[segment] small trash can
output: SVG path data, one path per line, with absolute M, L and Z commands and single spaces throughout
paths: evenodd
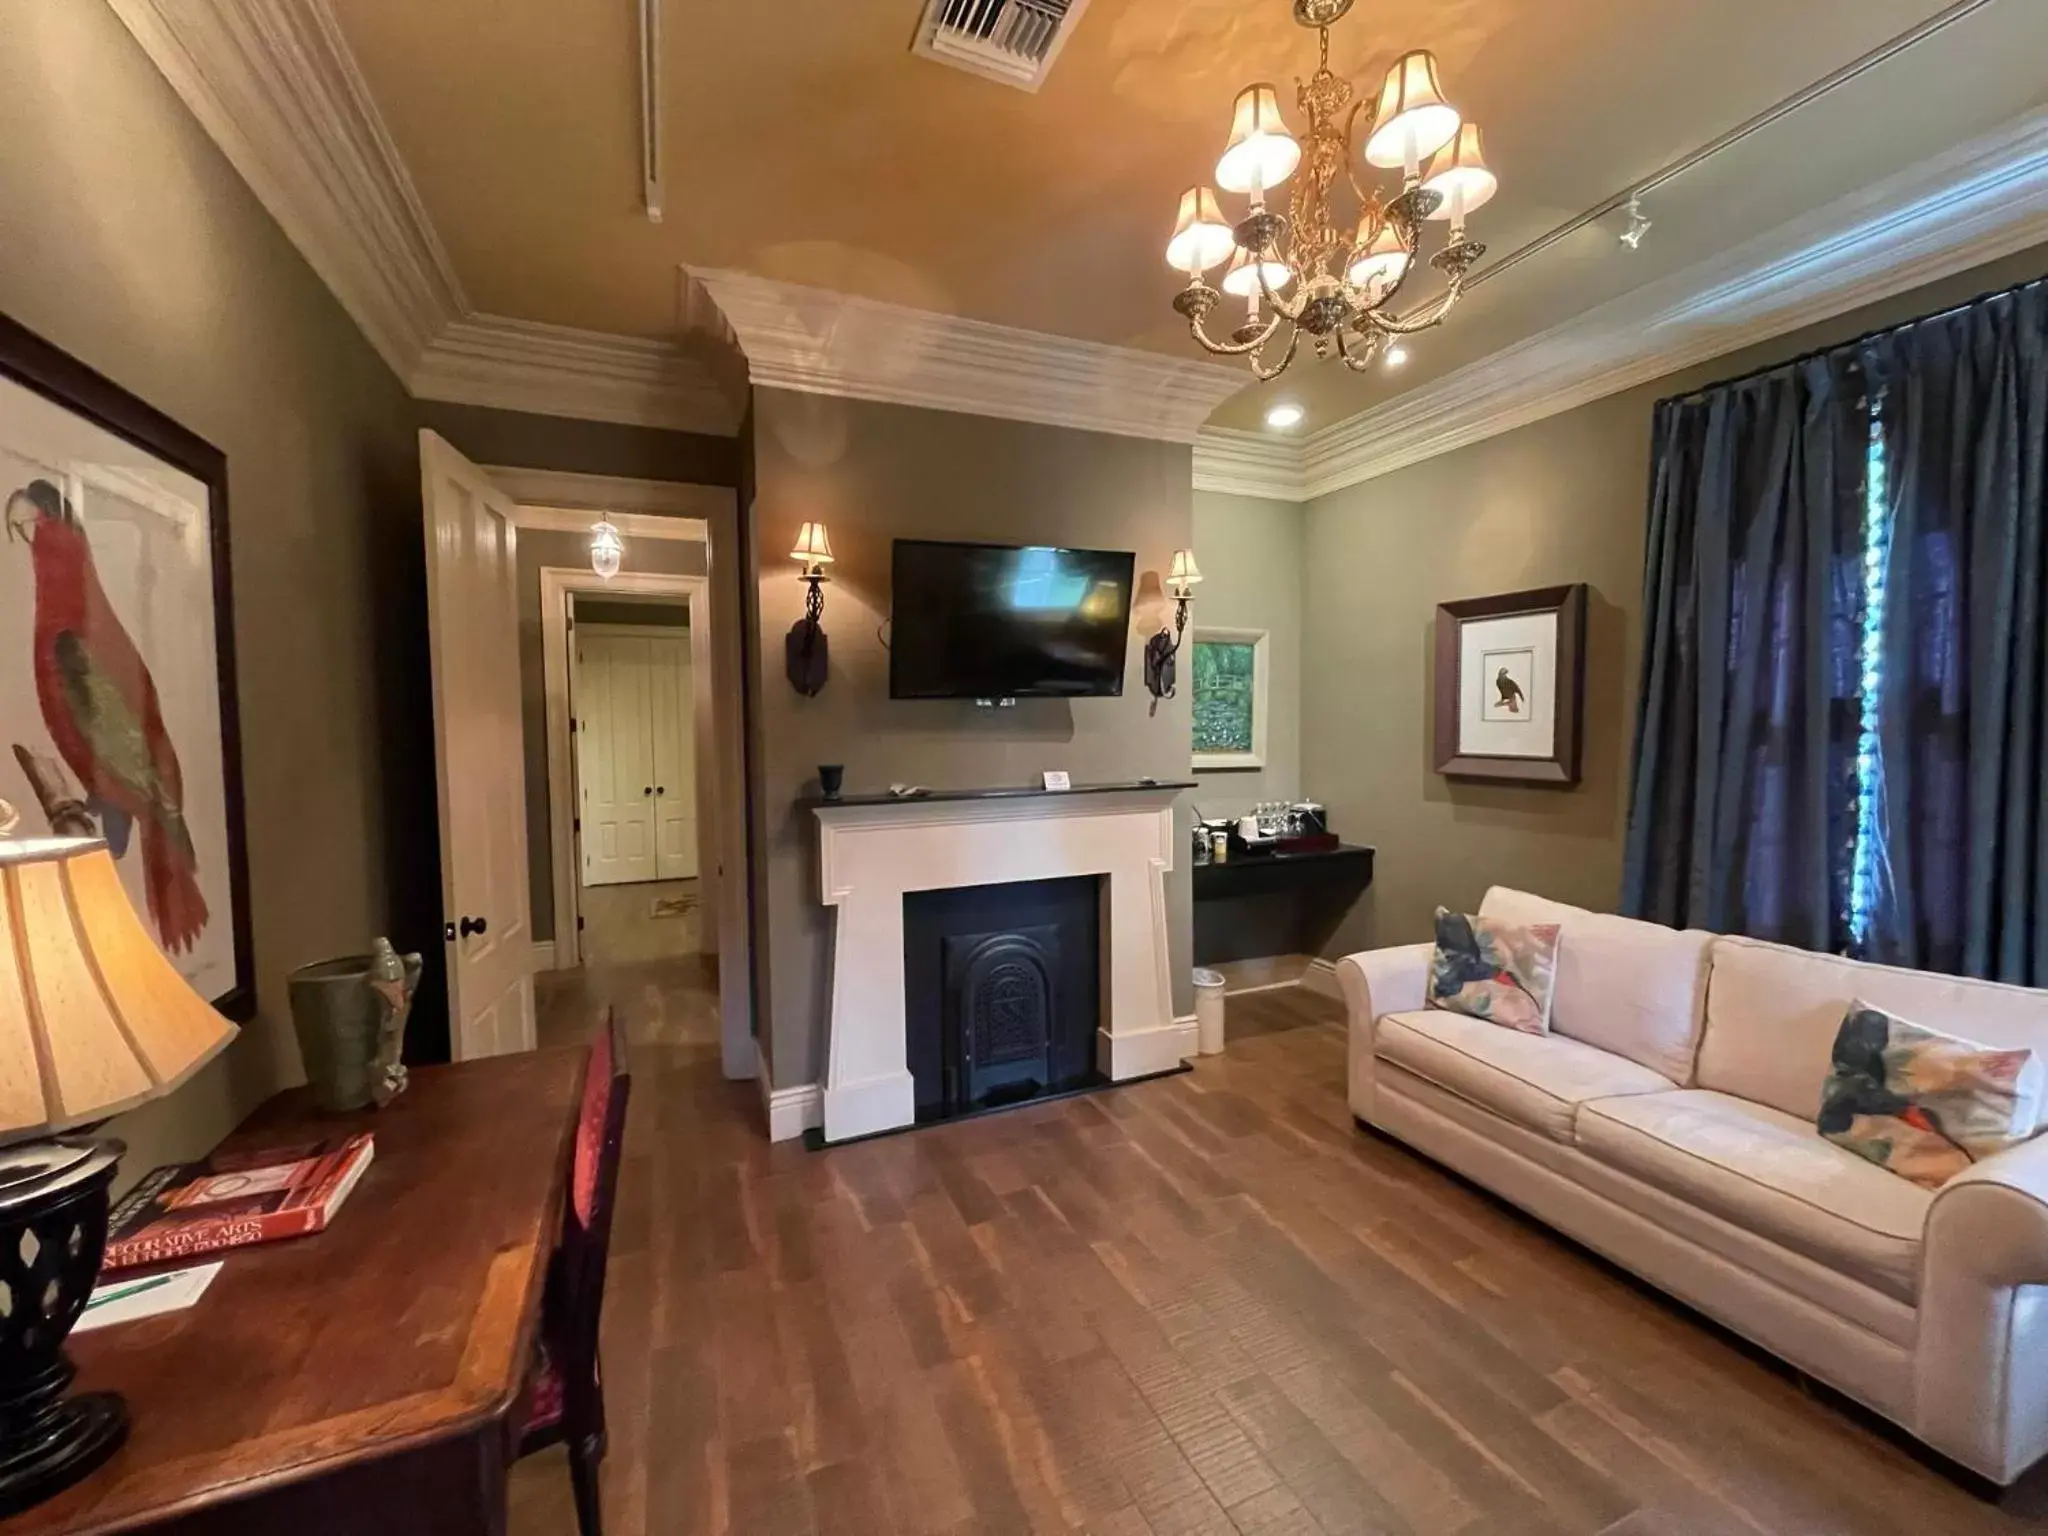
M 1198 1051 L 1204 1055 L 1221 1054 L 1225 1048 L 1225 981 L 1223 975 L 1213 970 L 1198 967 L 1193 973 Z

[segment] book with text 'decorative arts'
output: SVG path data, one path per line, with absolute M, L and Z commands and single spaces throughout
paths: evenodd
M 145 1177 L 114 1211 L 102 1270 L 112 1272 L 322 1231 L 373 1160 L 373 1135 L 365 1133 L 311 1144 L 214 1155 L 200 1162 L 159 1168 Z

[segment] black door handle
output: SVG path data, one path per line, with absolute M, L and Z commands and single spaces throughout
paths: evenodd
M 650 786 L 643 789 L 643 795 L 652 795 L 654 792 L 653 788 Z
M 487 932 L 487 920 L 482 917 L 474 917 L 464 916 L 458 925 L 460 936 L 482 935 Z
M 657 786 L 655 791 L 658 796 L 665 796 L 665 786 Z

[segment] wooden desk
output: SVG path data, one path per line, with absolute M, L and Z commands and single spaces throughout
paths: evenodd
M 0 1526 L 4 1536 L 160 1531 L 186 1536 L 364 1536 L 494 1536 L 503 1531 L 513 1409 L 523 1381 L 549 1255 L 558 1229 L 586 1052 L 560 1050 L 415 1071 L 409 1091 L 382 1114 L 318 1116 L 299 1089 L 266 1102 L 229 1141 L 265 1146 L 368 1127 L 376 1132 L 375 1161 L 326 1233 L 226 1254 L 226 1266 L 197 1307 L 72 1338 L 80 1388 L 119 1390 L 131 1409 L 131 1439 L 106 1467 L 61 1496 Z

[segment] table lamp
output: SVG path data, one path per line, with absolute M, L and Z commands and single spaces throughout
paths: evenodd
M 95 1284 L 108 1234 L 109 1194 L 124 1147 L 118 1140 L 64 1135 L 174 1091 L 233 1039 L 238 1030 L 195 993 L 161 952 L 128 898 L 105 842 L 98 839 L 7 840 L 9 811 L 0 801 L 0 1144 L 0 1518 L 25 1509 L 81 1479 L 110 1457 L 126 1437 L 127 1417 L 121 1398 L 109 1392 L 66 1396 L 74 1371 L 61 1348 Z

